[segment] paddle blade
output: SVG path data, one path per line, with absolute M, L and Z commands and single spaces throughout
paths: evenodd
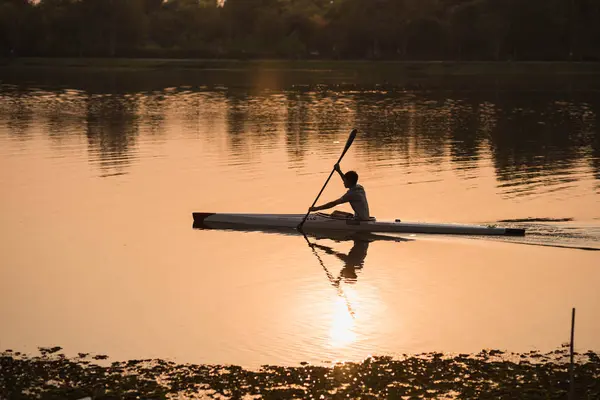
M 345 154 L 351 146 L 357 134 L 357 129 L 353 129 L 350 134 L 348 138 L 344 149 L 339 159 L 338 163 L 341 161 Z

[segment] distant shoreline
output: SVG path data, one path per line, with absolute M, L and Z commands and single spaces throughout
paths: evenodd
M 0 70 L 40 70 L 71 69 L 96 71 L 167 70 L 241 71 L 254 70 L 280 70 L 304 72 L 319 72 L 353 70 L 358 72 L 371 70 L 393 72 L 402 74 L 462 76 L 467 75 L 564 75 L 600 75 L 600 62 L 534 61 L 396 61 L 346 60 L 289 60 L 267 59 L 260 60 L 212 59 L 167 59 L 145 58 L 53 58 L 25 57 L 24 58 L 0 59 Z

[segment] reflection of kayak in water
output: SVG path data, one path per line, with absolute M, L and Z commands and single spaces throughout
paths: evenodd
M 341 232 L 331 231 L 329 232 L 306 232 L 306 235 L 318 240 L 323 239 L 328 239 L 337 242 L 349 241 L 369 243 L 375 241 L 385 241 L 400 242 L 413 241 L 414 239 L 377 233 L 365 232 Z M 296 231 L 298 234 L 302 234 L 300 232 Z
M 377 221 L 373 219 L 364 221 L 345 217 L 337 217 L 323 213 L 315 213 L 309 215 L 301 229 L 306 232 L 330 232 L 334 231 L 345 232 L 368 232 L 446 234 L 478 235 L 523 236 L 525 233 L 524 229 L 506 228 L 502 227 L 454 224 L 443 224 L 419 222 L 387 221 Z M 261 214 L 193 213 L 194 226 L 200 228 L 233 229 L 241 230 L 285 229 L 295 229 L 305 216 L 301 214 Z

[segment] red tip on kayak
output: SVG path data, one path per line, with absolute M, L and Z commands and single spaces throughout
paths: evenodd
M 193 215 L 194 224 L 202 224 L 205 218 L 215 214 L 216 213 L 202 213 L 194 212 Z

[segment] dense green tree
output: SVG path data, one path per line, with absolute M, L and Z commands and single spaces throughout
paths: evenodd
M 83 41 L 87 49 L 93 53 L 107 56 L 124 55 L 138 47 L 145 40 L 147 28 L 147 22 L 143 0 L 80 0 L 80 19 L 85 22 L 85 27 L 82 31 Z
M 31 47 L 31 41 L 33 17 L 33 4 L 26 0 L 0 0 L 0 54 L 9 55 L 15 55 L 26 54 L 29 47 Z
M 150 31 L 149 36 L 153 45 L 157 45 L 161 48 L 173 49 L 178 52 L 185 51 L 194 56 L 209 56 L 218 51 L 220 33 L 223 29 L 219 22 L 219 11 L 215 1 L 179 0 L 170 0 L 162 4 L 160 9 L 150 14 Z
M 331 7 L 331 2 L 327 0 L 286 0 L 283 6 L 283 12 L 285 16 L 285 34 L 288 39 L 287 43 L 290 47 L 289 52 L 296 56 L 314 56 L 322 54 L 327 54 L 330 50 L 327 39 L 324 35 L 330 22 L 326 16 Z
M 40 4 L 36 12 L 36 18 L 39 24 L 39 29 L 44 33 L 37 42 L 36 50 L 43 55 L 69 56 L 76 55 L 81 55 L 83 50 L 82 35 L 84 28 L 81 18 L 80 11 L 80 2 L 76 0 L 46 0 Z
M 0 0 L 0 55 L 87 56 L 233 57 L 351 58 L 419 60 L 423 59 L 498 60 L 600 60 L 600 0 L 225 0 L 9 0 Z

